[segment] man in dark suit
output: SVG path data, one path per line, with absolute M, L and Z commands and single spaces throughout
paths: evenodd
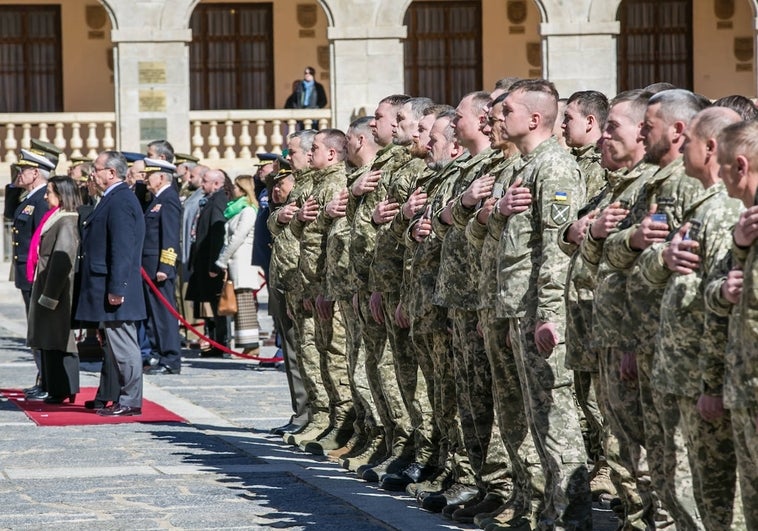
M 52 144 L 34 139 L 29 150 L 21 149 L 22 158 L 14 164 L 16 171 L 15 185 L 27 194 L 22 201 L 14 210 L 12 230 L 13 256 L 13 276 L 15 285 L 21 292 L 28 315 L 33 279 L 27 276 L 27 266 L 32 238 L 49 208 L 45 198 L 45 192 L 48 177 L 56 168 L 60 151 Z M 46 398 L 45 382 L 42 380 L 41 355 L 39 351 L 33 350 L 33 354 L 38 373 L 36 385 L 24 391 L 28 399 L 41 400 Z
M 218 315 L 217 309 L 219 296 L 223 283 L 222 271 L 215 263 L 224 244 L 225 222 L 224 212 L 228 199 L 224 191 L 225 174 L 219 170 L 208 170 L 203 177 L 201 185 L 205 195 L 201 201 L 201 208 L 197 219 L 195 239 L 190 252 L 191 272 L 186 295 L 187 299 L 195 302 L 196 308 L 195 315 L 200 315 L 198 306 L 208 302 L 212 312 L 212 318 L 206 317 L 207 332 L 210 338 L 223 345 L 227 344 L 228 330 L 227 318 Z M 206 357 L 221 357 L 224 353 L 213 347 L 211 350 L 200 354 Z
M 81 284 L 76 315 L 77 320 L 100 322 L 107 339 L 105 355 L 113 360 L 118 370 L 121 387 L 118 401 L 109 407 L 98 410 L 98 414 L 104 416 L 128 416 L 141 414 L 142 400 L 142 364 L 135 322 L 147 318 L 140 271 L 145 229 L 144 216 L 138 200 L 124 182 L 127 170 L 127 162 L 119 152 L 105 151 L 98 156 L 93 166 L 92 174 L 96 184 L 103 192 L 102 198 L 92 213 L 84 223 L 81 246 L 82 256 L 80 267 Z
M 174 165 L 166 161 L 146 158 L 144 171 L 147 188 L 152 194 L 153 199 L 144 212 L 145 228 L 145 236 L 142 254 L 142 267 L 172 308 L 176 310 L 175 283 L 177 276 L 177 259 L 180 252 L 180 231 L 182 215 L 182 208 L 178 194 L 173 184 Z M 158 359 L 157 364 L 145 368 L 145 374 L 179 374 L 181 370 L 181 347 L 177 319 L 145 282 L 144 289 L 148 315 L 146 328 L 152 351 L 152 356 Z

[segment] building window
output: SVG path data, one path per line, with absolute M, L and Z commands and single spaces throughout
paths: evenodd
M 408 29 L 408 36 L 404 44 L 405 80 L 406 91 L 413 96 L 428 96 L 436 102 L 456 105 L 465 94 L 480 89 L 482 76 L 481 23 L 481 1 L 414 1 L 406 13 L 404 23 Z
M 618 91 L 644 87 L 655 82 L 669 82 L 681 88 L 692 89 L 693 80 L 692 55 L 692 0 L 623 0 L 617 12 L 621 30 L 618 40 Z
M 2 5 L 0 9 L 0 112 L 59 112 L 63 110 L 61 54 L 61 21 L 59 5 Z
M 245 3 L 241 4 L 202 4 L 197 6 L 192 15 L 190 24 L 193 34 L 190 52 L 191 108 L 198 110 L 237 109 L 261 109 L 273 107 L 273 5 L 269 3 Z

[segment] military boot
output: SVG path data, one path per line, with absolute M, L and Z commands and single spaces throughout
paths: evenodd
M 369 439 L 368 443 L 359 454 L 343 460 L 342 467 L 354 472 L 360 467 L 369 463 L 377 463 L 383 460 L 387 455 L 387 450 L 384 433 L 382 432 Z
M 529 521 L 532 510 L 531 503 L 525 504 L 522 500 L 512 497 L 501 506 L 490 513 L 481 513 L 474 516 L 473 523 L 483 529 L 488 529 L 493 526 L 502 528 L 513 522 L 518 527 L 521 525 L 523 520 Z
M 306 452 L 315 455 L 325 455 L 329 450 L 333 450 L 341 447 L 352 437 L 353 433 L 352 427 L 348 430 L 335 427 L 331 427 L 329 431 L 324 433 L 315 440 L 306 440 L 299 445 Z
M 593 499 L 600 502 L 605 506 L 609 506 L 610 502 L 616 495 L 616 489 L 610 478 L 610 469 L 606 463 L 602 462 L 594 468 L 590 481 L 590 487 Z
M 402 453 L 399 455 L 391 455 L 381 462 L 374 466 L 360 467 L 357 472 L 358 476 L 366 481 L 374 483 L 379 481 L 384 475 L 402 471 L 405 468 L 412 462 L 412 456 Z
M 332 450 L 326 452 L 326 456 L 332 461 L 340 462 L 345 458 L 349 457 L 352 451 L 357 448 L 361 448 L 367 444 L 367 434 L 362 432 L 354 432 L 351 437 L 342 447 Z
M 415 483 L 411 483 L 405 487 L 405 491 L 414 498 L 418 498 L 419 493 L 424 492 L 429 492 L 433 493 L 442 492 L 452 485 L 453 481 L 452 471 L 446 467 L 439 470 L 437 474 L 427 480 Z
M 327 418 L 323 418 L 321 419 L 315 419 L 308 425 L 308 429 L 300 433 L 290 435 L 286 440 L 291 445 L 299 446 L 304 441 L 315 440 L 331 427 Z

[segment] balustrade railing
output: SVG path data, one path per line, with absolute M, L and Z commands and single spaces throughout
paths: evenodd
M 276 109 L 272 110 L 236 110 L 190 111 L 188 116 L 191 134 L 190 143 L 192 154 L 203 160 L 246 160 L 254 158 L 256 153 L 265 152 L 281 153 L 286 145 L 286 136 L 296 130 L 306 128 L 322 129 L 330 126 L 331 114 L 330 109 L 299 109 L 288 110 Z M 32 138 L 38 138 L 52 143 L 62 150 L 61 162 L 65 164 L 71 157 L 87 156 L 93 159 L 100 151 L 117 148 L 115 112 L 82 112 L 78 113 L 0 113 L 0 167 L 6 167 L 19 160 L 21 148 L 28 149 Z

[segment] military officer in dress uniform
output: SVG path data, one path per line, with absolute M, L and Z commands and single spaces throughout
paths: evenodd
M 57 165 L 60 150 L 51 144 L 36 139 L 31 141 L 30 150 L 21 149 L 22 158 L 14 165 L 16 169 L 15 185 L 27 194 L 14 211 L 12 228 L 13 260 L 12 273 L 16 287 L 21 291 L 27 315 L 29 308 L 33 278 L 27 278 L 27 262 L 32 238 L 42 219 L 49 208 L 45 199 L 45 191 L 47 180 Z M 44 399 L 47 395 L 44 384 L 41 380 L 41 356 L 39 351 L 33 351 L 34 358 L 38 373 L 36 385 L 25 390 L 28 399 Z
M 182 208 L 176 188 L 172 185 L 175 166 L 163 160 L 145 158 L 145 183 L 154 198 L 144 212 L 145 224 L 145 236 L 142 254 L 142 267 L 172 308 L 176 310 L 175 285 L 177 274 L 177 260 L 180 250 L 180 231 L 182 216 Z M 181 348 L 177 320 L 172 313 L 146 283 L 144 283 L 145 298 L 148 316 L 146 329 L 152 351 L 152 357 L 157 358 L 158 363 L 145 368 L 145 374 L 179 374 L 181 370 Z

